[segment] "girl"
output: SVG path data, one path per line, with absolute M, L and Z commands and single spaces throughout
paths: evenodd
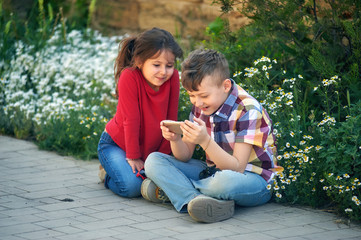
M 106 172 L 104 181 L 105 187 L 110 189 L 115 193 L 123 197 L 135 197 L 140 196 L 140 189 L 143 178 L 140 172 L 144 166 L 144 161 L 150 153 L 157 151 L 167 154 L 171 153 L 169 142 L 165 140 L 159 127 L 161 120 L 167 119 L 176 120 L 177 116 L 179 96 L 179 74 L 175 69 L 176 59 L 183 57 L 183 52 L 170 33 L 162 29 L 154 28 L 140 34 L 136 37 L 130 37 L 123 40 L 120 44 L 120 50 L 115 63 L 114 70 L 117 89 L 118 103 L 115 116 L 108 122 L 101 136 L 98 147 L 98 155 L 101 165 L 100 169 Z

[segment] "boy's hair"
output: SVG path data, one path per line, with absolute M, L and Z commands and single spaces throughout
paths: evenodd
M 190 91 L 197 91 L 202 81 L 206 76 L 213 75 L 215 80 L 215 85 L 220 86 L 224 80 L 230 78 L 229 66 L 225 56 L 221 53 L 214 50 L 209 50 L 199 49 L 190 53 L 188 57 L 184 61 L 182 64 L 181 77 L 182 84 L 184 88 Z
M 114 65 L 114 72 L 116 85 L 117 85 L 121 72 L 127 67 L 136 67 L 137 65 L 141 65 L 148 59 L 154 56 L 155 54 L 160 53 L 164 50 L 168 50 L 172 52 L 176 58 L 183 58 L 183 51 L 175 40 L 171 33 L 163 29 L 157 28 L 152 28 L 152 29 L 145 31 L 137 36 L 129 37 L 121 41 L 119 45 L 119 52 Z

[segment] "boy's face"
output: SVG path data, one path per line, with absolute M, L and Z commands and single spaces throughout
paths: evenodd
M 213 76 L 207 76 L 203 78 L 201 83 L 198 87 L 198 91 L 187 91 L 189 95 L 191 103 L 202 110 L 203 114 L 210 115 L 217 111 L 223 104 L 227 98 L 229 94 L 230 90 L 232 86 L 232 82 L 228 79 L 224 80 L 221 85 L 222 86 L 217 86 L 212 78 Z

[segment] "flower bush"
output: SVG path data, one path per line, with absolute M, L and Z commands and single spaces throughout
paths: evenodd
M 67 34 L 65 44 L 61 42 L 61 29 L 57 28 L 54 34 L 48 41 L 44 48 L 34 53 L 32 47 L 20 41 L 16 42 L 16 52 L 9 65 L 5 67 L 1 77 L 0 94 L 1 132 L 12 134 L 19 138 L 35 137 L 41 147 L 75 155 L 86 159 L 96 157 L 96 147 L 99 135 L 103 131 L 105 124 L 114 112 L 116 100 L 112 95 L 115 91 L 113 72 L 114 59 L 116 58 L 118 45 L 117 40 L 122 37 L 103 38 L 98 32 L 88 31 L 85 35 L 76 29 Z
M 325 79 L 314 87 L 313 93 L 323 96 L 324 108 L 329 112 L 324 112 L 319 120 L 314 110 L 309 114 L 305 114 L 306 102 L 302 96 L 300 84 L 304 81 L 302 74 L 289 78 L 287 72 L 277 67 L 277 60 L 272 60 L 266 57 L 262 57 L 254 62 L 253 66 L 235 72 L 233 76 L 239 84 L 256 97 L 267 110 L 274 124 L 274 133 L 277 139 L 278 154 L 277 158 L 280 165 L 284 167 L 284 171 L 278 174 L 275 184 L 269 188 L 273 187 L 274 191 L 275 201 L 305 204 L 317 207 L 330 207 L 354 219 L 361 220 L 360 200 L 361 196 L 361 185 L 360 181 L 361 167 L 361 101 L 354 105 L 340 106 L 337 100 L 337 83 L 343 79 L 335 75 L 329 79 Z M 344 121 L 337 121 L 333 115 L 341 118 L 336 110 L 338 106 L 349 113 Z M 274 89 L 266 92 L 266 88 Z

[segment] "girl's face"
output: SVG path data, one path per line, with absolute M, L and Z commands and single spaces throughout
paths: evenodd
M 148 59 L 139 67 L 142 72 L 144 77 L 149 85 L 153 90 L 158 91 L 160 87 L 168 80 L 169 80 L 172 75 L 174 71 L 175 57 L 171 51 L 167 50 L 163 50 L 159 55 L 159 53 L 155 54 L 152 58 Z

